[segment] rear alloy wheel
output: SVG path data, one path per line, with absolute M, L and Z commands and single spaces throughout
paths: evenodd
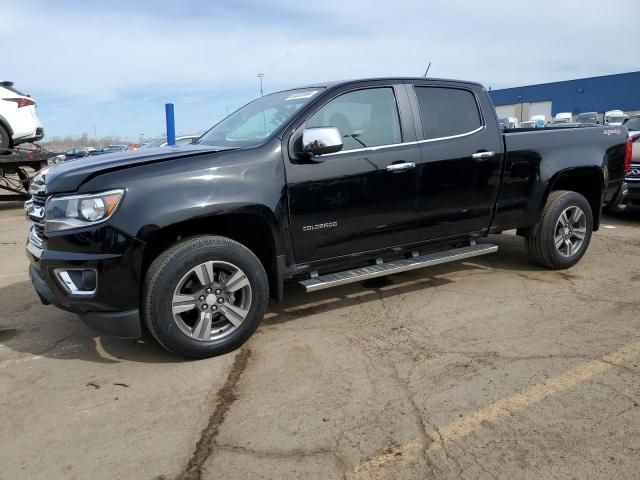
M 569 268 L 577 263 L 586 252 L 592 235 L 593 219 L 590 205 L 584 196 L 576 192 L 570 191 L 553 191 L 549 196 L 540 220 L 530 231 L 526 239 L 526 244 L 529 255 L 537 263 L 548 268 L 561 269 Z
M 577 206 L 570 206 L 563 211 L 557 221 L 554 236 L 554 243 L 558 252 L 565 258 L 569 258 L 578 253 L 584 244 L 586 233 L 586 216 L 581 208 Z
M 142 313 L 146 326 L 159 343 L 174 354 L 194 358 L 203 358 L 227 353 L 241 345 L 251 336 L 258 326 L 266 310 L 269 290 L 267 275 L 259 259 L 245 246 L 228 238 L 208 235 L 190 238 L 182 241 L 160 254 L 151 264 L 146 274 L 143 296 Z

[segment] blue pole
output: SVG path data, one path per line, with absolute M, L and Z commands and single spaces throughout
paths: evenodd
M 166 122 L 167 140 L 168 145 L 175 145 L 175 130 L 174 109 L 174 105 L 171 103 L 165 103 Z

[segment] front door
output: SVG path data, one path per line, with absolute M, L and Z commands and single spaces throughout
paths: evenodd
M 416 166 L 420 159 L 420 152 L 415 140 L 415 130 L 408 106 L 408 98 L 404 85 L 356 89 L 339 94 L 321 106 L 298 128 L 328 126 L 337 127 L 344 143 L 341 151 L 316 157 L 316 163 L 286 162 L 291 232 L 297 263 L 304 263 L 414 242 L 416 238 L 416 209 L 418 178 Z M 406 107 L 400 112 L 398 103 Z

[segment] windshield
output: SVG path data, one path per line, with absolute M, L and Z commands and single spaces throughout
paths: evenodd
M 323 88 L 316 87 L 309 89 L 301 89 L 285 91 L 263 96 L 246 105 L 223 120 L 206 133 L 201 138 L 197 143 L 202 144 L 235 148 L 256 146 L 262 143 L 304 106 L 320 93 Z
M 640 131 L 640 117 L 636 117 L 627 121 L 625 124 L 629 131 Z

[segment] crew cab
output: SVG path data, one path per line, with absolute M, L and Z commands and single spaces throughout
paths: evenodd
M 30 185 L 32 197 L 25 206 L 32 224 L 27 245 L 30 278 L 42 301 L 79 314 L 88 324 L 122 337 L 139 337 L 144 327 L 169 351 L 187 357 L 206 357 L 230 351 L 245 342 L 260 324 L 270 297 L 280 301 L 286 293 L 285 284 L 296 283 L 309 292 L 371 278 L 496 252 L 498 248 L 482 238 L 514 228 L 524 239 L 533 262 L 554 269 L 570 268 L 586 253 L 593 231 L 598 230 L 602 207 L 610 202 L 622 183 L 627 166 L 626 128 L 597 126 L 502 130 L 487 91 L 477 83 L 426 78 L 384 78 L 319 84 L 270 94 L 251 102 L 210 129 L 193 145 L 104 155 L 87 162 L 69 162 L 41 172 Z

